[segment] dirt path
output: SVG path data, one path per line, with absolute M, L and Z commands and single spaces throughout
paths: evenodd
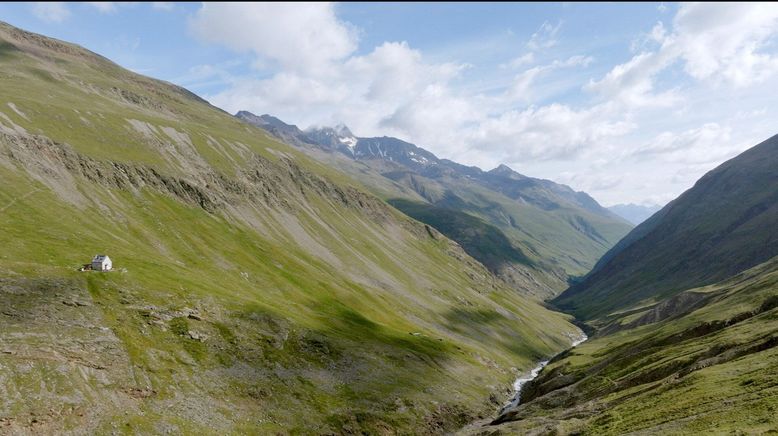
M 28 198 L 35 193 L 41 190 L 40 188 L 36 188 L 31 191 L 19 197 L 15 198 L 12 200 L 6 205 L 1 208 L 0 209 L 0 213 L 4 212 L 18 202 L 18 201 L 27 199 Z

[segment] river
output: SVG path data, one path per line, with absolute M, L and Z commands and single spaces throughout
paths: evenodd
M 513 382 L 514 394 L 509 403 L 502 408 L 498 416 L 503 414 L 507 410 L 517 406 L 520 404 L 522 387 L 527 383 L 535 379 L 546 365 L 549 363 L 550 359 L 542 361 L 526 375 L 521 376 Z M 588 337 L 582 330 L 579 337 L 572 342 L 570 349 L 574 348 L 588 339 Z
M 521 391 L 524 385 L 538 376 L 544 367 L 548 364 L 551 359 L 542 361 L 526 375 L 523 375 L 516 379 L 513 385 L 514 390 L 514 394 L 511 398 L 510 402 L 503 407 L 497 416 L 497 420 L 507 411 L 519 405 L 521 398 Z M 456 432 L 457 435 L 467 435 L 480 434 L 485 427 L 495 420 L 494 418 L 486 418 L 471 423 Z M 572 342 L 569 349 L 575 348 L 589 338 L 583 331 L 579 331 L 578 335 L 570 335 Z

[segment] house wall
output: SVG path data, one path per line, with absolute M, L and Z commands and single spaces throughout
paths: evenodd
M 98 271 L 104 271 L 112 269 L 112 262 L 108 261 L 104 261 L 102 262 L 93 262 L 92 265 L 92 269 Z

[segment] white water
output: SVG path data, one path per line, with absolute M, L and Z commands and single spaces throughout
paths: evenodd
M 583 332 L 581 332 L 581 336 L 572 343 L 570 348 L 574 348 L 587 340 L 588 340 L 588 336 Z
M 546 365 L 549 363 L 549 360 L 545 360 L 540 362 L 537 366 L 530 371 L 529 375 L 517 378 L 513 384 L 514 394 L 508 405 L 504 406 L 500 413 L 501 414 L 508 409 L 519 405 L 521 397 L 521 389 L 526 383 L 535 379 Z M 571 349 L 582 343 L 588 339 L 588 336 L 581 330 L 580 335 L 577 339 L 574 339 L 571 345 Z

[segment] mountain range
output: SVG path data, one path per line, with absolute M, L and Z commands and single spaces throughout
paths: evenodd
M 312 157 L 362 182 L 364 186 L 406 214 L 439 230 L 462 246 L 464 250 L 514 287 L 542 298 L 553 297 L 567 287 L 568 281 L 586 273 L 601 255 L 630 230 L 630 224 L 601 206 L 587 194 L 551 181 L 524 176 L 503 164 L 489 171 L 439 158 L 425 149 L 393 137 L 357 137 L 345 126 L 312 128 L 303 130 L 269 115 L 258 116 L 241 110 L 235 117 L 265 129 L 277 138 L 298 147 Z
M 360 138 L 344 125 L 301 129 L 268 115 L 228 114 L 180 86 L 136 74 L 82 47 L 0 23 L 0 298 L 0 434 L 595 434 L 770 434 L 778 424 L 778 135 L 768 139 L 708 172 L 695 185 L 635 227 L 587 195 L 551 181 L 525 176 L 504 165 L 487 171 L 442 159 L 414 144 L 391 137 Z M 111 256 L 113 271 L 82 271 L 96 254 Z
M 347 176 L 219 110 L 183 88 L 133 73 L 77 45 L 30 33 L 4 23 L 0 25 L 0 235 L 0 381 L 0 433 L 27 434 L 183 433 L 314 434 L 407 432 L 444 433 L 489 413 L 510 395 L 509 383 L 539 357 L 562 351 L 579 332 L 568 318 L 507 286 L 442 233 L 399 212 Z M 115 270 L 105 273 L 77 271 L 97 253 L 111 257 Z

